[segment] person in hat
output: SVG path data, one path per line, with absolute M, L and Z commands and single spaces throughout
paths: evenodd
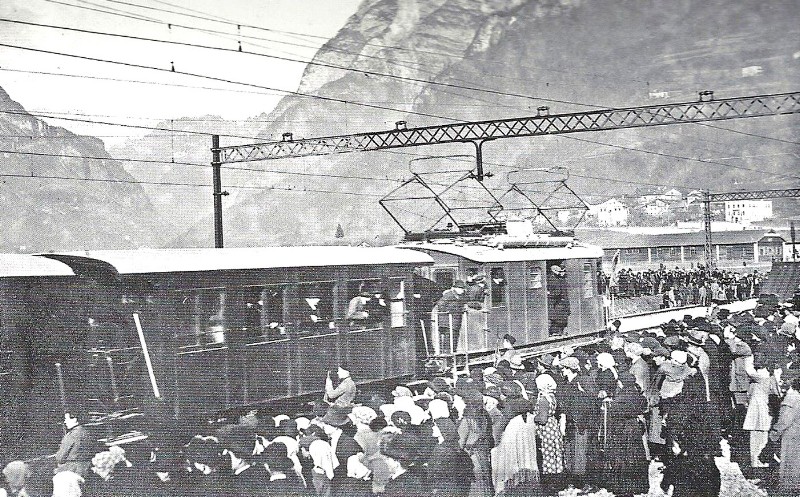
M 255 435 L 252 431 L 239 428 L 226 435 L 221 442 L 222 454 L 230 459 L 230 466 L 221 472 L 223 485 L 228 489 L 228 495 L 239 497 L 251 496 L 256 497 L 267 497 L 269 493 L 265 484 L 269 480 L 269 475 L 263 464 L 257 464 L 257 459 L 254 455 Z
M 491 419 L 484 408 L 482 392 L 472 389 L 468 389 L 463 392 L 464 408 L 461 420 L 458 424 L 457 429 L 459 437 L 459 444 L 469 455 L 472 461 L 474 477 L 469 494 L 478 497 L 489 497 L 494 495 L 491 473 L 490 451 L 493 445 L 493 436 Z
M 330 444 L 325 439 L 320 438 L 325 436 L 321 429 L 318 434 L 316 428 L 320 428 L 313 425 L 308 429 L 308 434 L 300 438 L 299 443 L 301 454 L 306 460 L 310 459 L 312 468 L 310 472 L 310 479 L 317 496 L 320 497 L 331 497 L 331 481 L 334 476 L 334 469 L 339 463 Z
M 563 335 L 567 326 L 570 313 L 570 305 L 568 293 L 568 286 L 566 278 L 566 272 L 560 264 L 552 264 L 547 276 L 547 287 L 549 330 L 549 336 Z
M 624 372 L 619 374 L 619 381 L 622 387 L 618 389 L 613 401 L 606 403 L 607 419 L 606 440 L 604 440 L 606 469 L 603 480 L 607 489 L 615 495 L 633 495 L 647 492 L 649 486 L 648 477 L 648 463 L 642 438 L 643 430 L 640 420 L 647 410 L 647 403 L 640 391 L 632 374 Z
M 581 365 L 578 357 L 570 356 L 560 361 L 559 366 L 565 381 L 560 384 L 556 391 L 556 400 L 561 412 L 559 423 L 564 439 L 564 460 L 565 472 L 569 474 L 570 482 L 578 489 L 586 483 L 588 468 L 591 430 L 597 428 L 599 419 L 595 396 L 583 386 L 584 377 L 581 372 Z
M 509 361 L 512 356 L 517 353 L 514 347 L 516 343 L 516 338 L 510 334 L 507 333 L 503 335 L 501 344 L 496 352 L 495 361 L 495 365 L 504 360 Z
M 762 352 L 753 355 L 753 367 L 747 371 L 751 381 L 748 397 L 747 408 L 742 428 L 750 433 L 750 463 L 753 468 L 764 467 L 768 465 L 759 461 L 759 455 L 766 444 L 768 439 L 768 432 L 772 424 L 772 418 L 769 407 L 769 395 L 779 395 L 778 386 L 775 378 L 768 368 L 768 359 Z
M 781 444 L 778 490 L 784 495 L 797 495 L 800 491 L 800 376 L 796 376 L 792 380 L 786 393 L 781 403 L 778 419 L 769 434 L 771 440 L 780 440 Z
M 556 397 L 557 384 L 549 373 L 536 376 L 536 384 L 538 392 L 534 420 L 537 426 L 537 433 L 542 456 L 542 475 L 544 480 L 546 474 L 551 485 L 560 483 L 556 477 L 564 472 L 563 453 L 562 449 L 563 443 L 563 437 L 556 414 L 558 408 Z
M 7 497 L 31 497 L 31 493 L 29 493 L 26 487 L 29 480 L 32 474 L 28 464 L 20 460 L 16 460 L 8 463 L 3 469 L 3 475 L 5 478 L 6 485 L 0 487 L 0 496 Z
M 467 306 L 472 309 L 479 310 L 483 309 L 486 297 L 488 296 L 488 291 L 485 279 L 485 275 L 481 273 L 478 273 L 473 276 L 469 282 L 465 297 L 467 302 Z
M 262 487 L 266 490 L 266 494 L 272 496 L 303 497 L 308 497 L 311 493 L 306 487 L 305 483 L 301 478 L 294 470 L 294 463 L 287 455 L 287 448 L 282 442 L 273 442 L 256 458 L 263 468 L 267 469 L 268 475 L 265 485 L 262 481 Z
M 404 497 L 429 495 L 431 490 L 426 477 L 424 468 L 420 464 L 416 438 L 411 435 L 402 433 L 394 436 L 387 441 L 381 450 L 391 471 L 391 479 L 386 483 L 383 497 Z
M 337 368 L 336 376 L 338 384 L 335 387 L 329 370 L 328 372 L 325 384 L 325 400 L 339 407 L 351 407 L 357 395 L 357 387 L 348 370 L 341 366 Z
M 351 324 L 351 326 L 363 326 L 365 322 L 369 319 L 369 313 L 367 309 L 367 305 L 372 295 L 367 291 L 361 291 L 359 294 L 350 299 L 348 306 L 347 317 Z
M 455 280 L 451 288 L 445 291 L 435 305 L 433 311 L 438 315 L 439 343 L 433 343 L 433 349 L 442 352 L 454 353 L 456 350 L 450 350 L 450 344 L 452 343 L 454 348 L 457 346 L 466 303 L 467 299 L 465 294 L 466 290 L 466 284 L 461 280 Z

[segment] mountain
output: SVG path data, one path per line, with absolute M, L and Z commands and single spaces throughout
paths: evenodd
M 711 89 L 717 98 L 795 90 L 800 77 L 800 21 L 795 0 L 672 0 L 501 0 L 477 2 L 470 0 L 366 0 L 337 35 L 321 48 L 305 72 L 298 91 L 320 97 L 286 96 L 272 112 L 242 125 L 237 134 L 277 141 L 285 131 L 302 138 L 395 128 L 396 121 L 406 121 L 409 127 L 465 120 L 480 120 L 535 115 L 542 105 L 551 113 L 695 100 L 699 91 Z M 487 169 L 495 175 L 486 183 L 499 196 L 508 189 L 507 173 L 513 169 L 565 167 L 569 185 L 593 203 L 633 190 L 643 184 L 675 186 L 685 192 L 697 188 L 724 191 L 795 186 L 800 175 L 797 116 L 783 116 L 723 122 L 707 126 L 699 124 L 487 142 L 482 152 Z M 465 163 L 442 158 L 411 162 L 422 157 L 475 153 L 471 143 L 231 165 L 257 171 L 224 170 L 223 185 L 250 186 L 224 198 L 227 246 L 331 242 L 340 224 L 348 244 L 394 239 L 401 233 L 376 201 L 416 170 L 465 169 Z M 204 195 L 192 209 L 197 225 L 186 216 L 183 231 L 172 244 L 205 245 L 211 242 L 210 195 Z M 557 183 L 537 183 L 534 172 L 525 188 L 551 190 Z M 208 181 L 208 170 L 181 173 Z M 210 161 L 207 142 L 193 148 Z M 152 150 L 151 144 L 130 143 L 131 150 Z M 466 185 L 461 194 L 469 199 L 478 185 Z M 165 154 L 147 153 L 164 160 Z
M 117 249 L 161 245 L 166 232 L 143 189 L 124 169 L 121 163 L 112 159 L 98 138 L 76 135 L 60 127 L 51 126 L 29 114 L 0 87 L 0 155 L 3 167 L 0 188 L 0 222 L 3 227 L 0 249 L 4 252 L 35 252 L 59 250 Z

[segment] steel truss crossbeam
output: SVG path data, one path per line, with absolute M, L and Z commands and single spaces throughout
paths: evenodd
M 437 144 L 467 142 L 480 142 L 497 139 L 631 128 L 787 114 L 800 113 L 800 92 L 739 97 L 716 100 L 709 99 L 712 92 L 701 92 L 701 101 L 561 114 L 462 123 L 295 140 L 287 132 L 285 140 L 237 146 L 221 147 L 221 163 L 228 163 L 335 154 Z
M 712 240 L 710 204 L 713 202 L 719 202 L 741 200 L 751 200 L 800 197 L 800 188 L 794 188 L 792 189 L 783 189 L 752 191 L 713 193 L 704 192 L 703 199 L 704 226 L 705 238 L 705 247 L 706 271 L 710 271 L 714 266 L 713 245 Z
M 709 193 L 708 198 L 710 202 L 718 202 L 740 200 L 755 200 L 764 199 L 800 197 L 800 188 L 782 189 L 773 190 L 751 191 L 720 193 Z

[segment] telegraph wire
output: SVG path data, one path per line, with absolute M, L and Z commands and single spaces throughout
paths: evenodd
M 591 143 L 609 147 L 632 151 L 665 157 L 683 160 L 692 161 L 716 165 L 726 167 L 745 170 L 773 176 L 782 177 L 800 180 L 800 176 L 790 175 L 778 173 L 774 173 L 762 170 L 720 162 L 700 158 L 683 156 L 666 153 L 607 143 L 591 140 L 579 138 L 572 136 L 563 136 L 565 138 L 582 142 Z
M 5 18 L 0 18 L 0 22 L 4 22 L 87 34 L 173 45 L 195 48 L 252 55 L 289 62 L 305 64 L 373 76 L 381 77 L 423 84 L 486 93 L 499 96 L 521 98 L 529 100 L 550 102 L 596 108 L 607 108 L 602 106 L 557 99 L 546 98 L 471 86 L 467 86 L 421 79 L 405 76 L 353 68 L 311 60 L 305 60 L 287 57 L 240 50 L 238 49 L 152 38 L 76 28 L 17 20 Z
M 205 15 L 203 16 L 188 14 L 135 3 L 118 0 L 106 0 L 107 2 L 135 7 L 143 9 L 183 16 L 213 22 L 234 26 L 238 28 L 245 28 L 294 36 L 302 39 L 306 38 L 319 39 L 326 43 L 331 40 L 323 36 L 264 27 L 260 26 L 245 24 L 228 19 L 221 18 L 204 12 L 183 8 L 186 10 Z M 365 42 L 365 46 L 373 46 L 390 50 L 425 54 L 449 58 L 464 59 L 463 55 L 419 49 L 412 49 L 399 46 L 387 45 L 371 42 Z M 596 73 L 583 73 L 561 69 L 545 68 L 538 68 L 547 71 L 571 74 L 579 74 L 594 77 L 608 77 L 618 81 L 623 79 Z M 631 79 L 629 80 L 641 83 L 646 83 L 646 80 Z
M 150 159 L 120 158 L 82 155 L 62 154 L 39 152 L 12 150 L 0 150 L 0 153 L 39 156 L 65 158 L 69 158 L 139 163 L 148 163 L 170 165 L 195 166 L 195 167 L 212 168 L 210 164 Z M 236 166 L 229 166 L 225 165 L 221 168 L 228 170 L 239 171 L 258 172 L 270 174 L 281 174 L 301 176 L 331 178 L 341 179 L 366 180 L 392 182 L 394 183 L 403 180 L 400 178 L 395 179 L 387 177 L 342 175 L 323 173 L 313 173 L 293 171 L 288 171 L 268 169 L 259 169 Z
M 212 188 L 211 184 L 196 183 L 164 182 L 102 178 L 80 177 L 53 175 L 21 174 L 8 173 L 0 173 L 0 177 L 24 179 L 45 179 L 108 183 L 159 186 L 171 186 Z M 303 192 L 358 196 L 369 197 L 383 197 L 381 195 L 358 192 L 323 190 L 308 188 L 299 188 L 276 186 L 230 185 L 226 185 L 226 188 L 260 190 L 274 190 L 294 192 Z
M 183 71 L 112 60 L 53 51 L 3 43 L 0 43 L 0 47 L 4 47 L 47 54 L 118 65 L 140 69 L 145 69 L 211 80 L 226 83 L 251 87 L 282 92 L 286 94 L 306 96 L 320 100 L 390 111 L 408 115 L 415 115 L 456 122 L 462 122 L 462 120 L 427 113 L 408 110 L 403 110 L 390 107 L 351 101 L 339 98 L 317 95 L 265 86 L 253 83 L 241 82 L 228 79 Z M 210 133 L 199 133 L 208 135 Z

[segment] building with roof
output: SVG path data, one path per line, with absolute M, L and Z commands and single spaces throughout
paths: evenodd
M 627 226 L 628 222 L 629 210 L 627 206 L 615 198 L 611 198 L 603 203 L 589 207 L 589 215 L 595 217 L 599 226 Z
M 687 268 L 705 264 L 705 235 L 703 231 L 697 231 L 673 233 L 640 233 L 621 230 L 578 229 L 575 234 L 580 240 L 603 248 L 603 264 L 606 269 L 610 268 L 612 260 L 618 249 L 620 253 L 619 267 L 638 269 L 656 268 L 663 264 L 669 267 L 677 266 Z M 712 233 L 713 257 L 716 265 L 723 268 L 770 267 L 773 261 L 781 261 L 783 257 L 783 247 L 788 237 L 786 233 L 760 229 L 756 230 L 724 231 Z
M 725 201 L 725 221 L 740 224 L 748 224 L 771 218 L 773 215 L 772 200 L 735 200 L 735 201 Z

